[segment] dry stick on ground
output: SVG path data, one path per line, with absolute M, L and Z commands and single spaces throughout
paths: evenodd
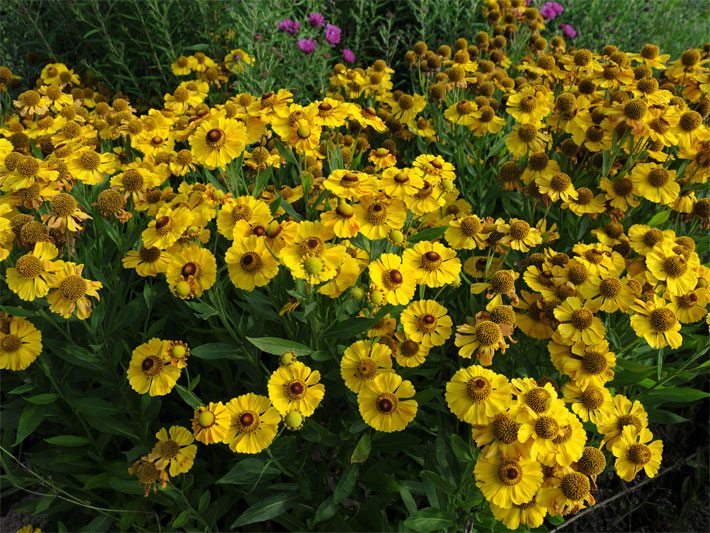
M 627 495 L 649 483 L 654 481 L 667 473 L 675 470 L 685 465 L 697 455 L 698 451 L 686 458 L 681 462 L 661 471 L 658 475 L 652 478 L 648 478 L 625 491 L 615 495 L 605 500 L 578 513 L 573 517 L 556 528 L 551 530 L 550 533 L 555 533 L 563 529 L 576 520 L 587 514 L 607 505 L 620 498 Z

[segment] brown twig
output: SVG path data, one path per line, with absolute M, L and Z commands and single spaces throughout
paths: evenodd
M 621 492 L 605 500 L 578 513 L 573 517 L 554 529 L 551 530 L 550 533 L 556 533 L 583 516 L 609 504 L 618 499 L 656 480 L 662 476 L 679 468 L 684 466 L 698 454 L 697 450 L 695 453 L 686 458 L 681 462 L 662 470 L 658 475 L 652 478 L 648 478 L 627 490 L 628 491 Z

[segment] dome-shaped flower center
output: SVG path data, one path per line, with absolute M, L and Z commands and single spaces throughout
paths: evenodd
M 606 460 L 603 452 L 597 448 L 591 447 L 585 447 L 582 456 L 578 461 L 577 468 L 580 473 L 587 475 L 599 475 L 604 469 L 606 465 Z
M 427 252 L 422 255 L 421 260 L 421 266 L 425 271 L 431 272 L 439 268 L 442 264 L 443 260 L 440 254 L 432 250 Z
M 146 461 L 139 465 L 136 472 L 139 482 L 144 485 L 150 485 L 154 483 L 158 480 L 160 476 L 160 472 L 152 461 Z
M 470 378 L 466 384 L 466 391 L 470 399 L 474 402 L 484 402 L 491 394 L 492 390 L 492 386 L 489 380 L 482 376 Z
M 168 440 L 164 441 L 160 441 L 159 444 L 160 455 L 164 458 L 169 460 L 175 458 L 178 454 L 180 450 L 180 446 L 176 441 L 172 440 Z
M 144 374 L 148 377 L 154 377 L 160 374 L 163 368 L 164 364 L 161 358 L 155 355 L 150 355 L 143 360 L 141 364 L 141 368 Z
M 511 237 L 515 240 L 521 240 L 525 239 L 528 235 L 530 231 L 530 227 L 528 223 L 524 221 L 518 220 L 510 225 L 510 233 Z
M 475 333 L 476 340 L 480 343 L 482 347 L 488 347 L 496 345 L 501 340 L 501 334 L 499 326 L 494 322 L 485 320 L 481 322 L 476 326 Z
M 582 359 L 581 364 L 583 370 L 587 373 L 593 375 L 599 375 L 607 369 L 608 365 L 605 354 L 588 349 Z
M 15 266 L 18 272 L 23 278 L 30 279 L 37 277 L 40 273 L 44 272 L 44 268 L 42 262 L 36 257 L 30 254 L 27 254 L 19 258 Z
M 419 350 L 419 344 L 412 340 L 408 339 L 401 344 L 400 349 L 402 356 L 407 357 L 411 357 L 417 354 Z
M 214 413 L 208 410 L 204 410 L 198 417 L 197 421 L 200 426 L 204 428 L 208 428 L 214 425 L 216 421 L 216 417 Z
M 475 218 L 470 216 L 465 218 L 461 221 L 461 229 L 462 233 L 468 237 L 472 237 L 478 233 L 481 229 L 481 223 Z
M 139 171 L 135 169 L 128 169 L 124 174 L 122 178 L 122 183 L 123 187 L 126 192 L 135 192 L 140 190 L 143 188 L 144 182 L 143 178 Z
M 629 446 L 627 454 L 628 460 L 635 464 L 640 466 L 646 464 L 650 461 L 652 456 L 651 452 L 649 448 L 646 444 L 640 443 L 636 443 Z
M 144 262 L 148 263 L 152 263 L 158 260 L 161 256 L 161 252 L 159 248 L 155 247 L 151 247 L 147 248 L 143 246 L 141 246 L 138 252 L 140 259 Z
M 537 134 L 537 129 L 535 125 L 531 124 L 523 124 L 517 129 L 518 136 L 520 141 L 527 144 L 532 142 L 536 138 Z
M 386 415 L 390 415 L 395 413 L 398 408 L 398 401 L 397 397 L 393 393 L 385 392 L 378 395 L 375 401 L 376 407 L 379 413 Z
M 383 204 L 375 203 L 367 208 L 365 216 L 365 220 L 369 223 L 373 225 L 378 225 L 386 223 L 388 215 L 388 210 Z
M 500 271 L 495 273 L 489 281 L 491 288 L 494 293 L 504 294 L 511 292 L 514 288 L 514 280 L 512 276 L 507 272 Z
M 403 277 L 400 271 L 395 269 L 390 269 L 390 270 L 383 272 L 382 282 L 385 287 L 389 290 L 397 289 L 402 285 L 403 281 Z
M 663 262 L 663 269 L 671 278 L 680 277 L 687 271 L 688 267 L 687 263 L 683 257 L 679 256 L 673 256 L 666 258 Z
M 250 273 L 258 271 L 261 269 L 263 263 L 261 257 L 255 252 L 245 252 L 240 259 L 240 265 L 243 270 Z
M 676 316 L 672 310 L 664 308 L 653 309 L 649 315 L 649 320 L 652 327 L 655 331 L 664 332 L 673 328 L 677 322 Z
M 622 288 L 622 284 L 618 279 L 612 278 L 606 278 L 601 281 L 599 287 L 600 293 L 603 297 L 608 298 L 614 298 L 620 294 Z
M 504 444 L 510 444 L 516 441 L 518 436 L 519 425 L 511 415 L 503 414 L 494 419 L 493 423 L 493 434 L 496 440 Z
M 538 436 L 544 439 L 551 439 L 555 438 L 558 434 L 559 426 L 557 422 L 554 418 L 545 416 L 538 419 L 535 424 L 535 431 Z
M 226 144 L 226 134 L 222 129 L 218 128 L 212 128 L 206 133 L 205 137 L 205 141 L 207 145 L 211 148 L 216 149 L 220 148 Z
M 358 376 L 367 379 L 372 379 L 376 375 L 378 367 L 376 362 L 370 357 L 365 357 L 367 358 L 360 359 L 358 363 L 356 372 Z
M 308 127 L 304 126 L 300 126 L 296 131 L 297 136 L 301 139 L 305 139 L 309 138 L 311 134 L 311 131 Z
M 516 485 L 522 481 L 523 476 L 523 472 L 521 467 L 517 460 L 503 460 L 498 468 L 498 480 L 505 485 L 510 486 Z
M 578 501 L 582 500 L 589 495 L 590 489 L 590 483 L 588 477 L 578 472 L 572 472 L 563 477 L 560 484 L 560 488 L 565 496 L 572 501 Z
M 22 342 L 21 338 L 17 336 L 12 334 L 8 334 L 3 336 L 0 340 L 0 350 L 6 353 L 14 353 L 18 351 L 22 348 Z
M 526 395 L 525 402 L 535 413 L 541 413 L 545 411 L 551 396 L 547 390 L 541 387 L 532 388 Z
M 247 410 L 239 415 L 236 421 L 237 428 L 240 433 L 251 433 L 257 430 L 260 424 L 260 419 L 259 414 L 252 410 Z
M 251 208 L 245 204 L 236 204 L 233 208 L 231 214 L 231 218 L 233 222 L 241 220 L 249 221 L 252 217 L 253 213 Z
M 426 313 L 417 318 L 417 325 L 420 330 L 425 333 L 430 333 L 436 330 L 437 324 L 438 323 L 437 319 L 434 315 Z
M 582 403 L 584 407 L 591 411 L 597 410 L 603 405 L 604 401 L 604 397 L 601 391 L 598 387 L 588 386 L 582 394 L 581 397 Z
M 643 427 L 641 420 L 635 415 L 629 414 L 619 416 L 617 423 L 617 426 L 620 432 L 623 431 L 623 428 L 628 425 L 633 425 L 639 433 Z
M 572 312 L 570 323 L 578 330 L 583 330 L 589 328 L 592 324 L 594 318 L 592 312 L 586 309 L 582 308 L 583 309 L 578 309 Z
M 648 177 L 648 182 L 651 186 L 655 187 L 660 188 L 667 184 L 670 180 L 670 174 L 666 169 L 662 168 L 655 168 L 649 172 Z
M 80 299 L 86 294 L 87 284 L 85 280 L 80 275 L 70 275 L 61 282 L 59 286 L 59 291 L 64 298 L 74 301 Z

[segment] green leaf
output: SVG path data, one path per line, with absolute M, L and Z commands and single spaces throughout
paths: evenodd
M 282 514 L 295 505 L 301 499 L 300 496 L 286 496 L 282 494 L 277 494 L 272 496 L 259 500 L 242 514 L 236 521 L 231 524 L 230 528 L 234 528 L 243 526 L 272 519 Z
M 690 421 L 689 419 L 672 412 L 660 409 L 648 409 L 648 416 L 650 420 L 655 423 L 670 424 L 676 424 Z
M 562 516 L 558 515 L 548 515 L 548 520 L 551 524 L 556 525 L 560 525 L 564 523 L 564 519 Z
M 54 445 L 72 447 L 81 446 L 86 445 L 90 443 L 89 439 L 85 437 L 69 435 L 61 435 L 59 436 L 51 437 L 43 440 L 48 443 Z
M 254 338 L 247 337 L 248 341 L 258 348 L 267 353 L 277 355 L 281 355 L 286 351 L 292 351 L 299 355 L 307 355 L 313 352 L 311 348 L 302 344 L 283 339 L 270 337 Z
M 652 227 L 660 225 L 666 222 L 670 216 L 671 210 L 665 210 L 658 213 L 653 216 L 647 224 Z
M 59 396 L 53 393 L 44 393 L 46 394 L 41 394 L 30 397 L 24 398 L 27 401 L 31 403 L 36 404 L 42 405 L 51 403 L 55 401 Z
M 209 344 L 204 344 L 191 349 L 190 354 L 195 357 L 202 359 L 214 360 L 217 359 L 240 359 L 241 357 L 238 352 L 238 348 L 233 345 L 221 343 L 207 343 Z
M 443 397 L 442 393 L 444 389 L 425 389 L 417 392 L 413 398 L 417 403 L 421 406 L 429 402 L 433 399 L 437 397 Z
M 442 227 L 428 228 L 410 237 L 408 237 L 407 242 L 414 243 L 425 240 L 429 241 L 434 240 L 438 238 L 444 234 L 448 228 L 448 226 L 444 226 Z
M 250 457 L 240 461 L 235 465 L 222 477 L 215 482 L 218 484 L 235 484 L 240 485 L 253 483 L 261 478 L 272 477 L 280 473 L 280 470 L 269 461 L 255 457 Z
M 658 388 L 649 392 L 648 394 L 648 398 L 654 400 L 656 404 L 667 402 L 693 402 L 710 396 L 710 393 L 692 388 L 684 387 L 675 387 L 663 389 Z
M 204 512 L 209 504 L 211 497 L 209 490 L 208 490 L 204 492 L 199 501 L 198 508 L 198 512 L 200 513 Z
M 400 495 L 405 506 L 409 514 L 411 515 L 417 512 L 417 506 L 409 488 L 404 485 L 405 484 L 400 484 L 398 488 Z
M 218 315 L 218 311 L 210 305 L 204 303 L 196 302 L 183 301 L 185 305 L 195 312 L 196 316 L 202 320 L 206 320 L 211 317 Z
M 328 497 L 321 503 L 315 513 L 314 520 L 314 524 L 327 520 L 333 517 L 337 513 L 340 508 L 339 505 L 334 503 L 331 497 Z
M 181 397 L 191 408 L 195 409 L 200 406 L 205 405 L 204 403 L 197 395 L 190 391 L 185 387 L 181 385 L 176 384 L 175 387 L 178 393 Z
M 458 435 L 454 433 L 451 436 L 451 443 L 454 454 L 459 460 L 467 462 L 473 462 L 473 456 L 471 452 L 471 447 Z
M 420 510 L 412 514 L 404 523 L 405 527 L 415 531 L 439 531 L 448 529 L 454 525 L 454 521 L 450 518 L 448 514 L 437 508 L 429 507 Z
M 298 166 L 299 164 L 291 149 L 287 148 L 280 140 L 274 138 L 274 143 L 281 156 L 288 162 Z
M 322 336 L 325 338 L 332 337 L 350 339 L 358 335 L 376 324 L 388 313 L 395 307 L 388 304 L 380 309 L 374 317 L 370 318 L 358 317 L 343 321 L 337 323 Z
M 330 352 L 324 350 L 321 350 L 314 352 L 311 354 L 311 358 L 316 361 L 328 361 L 332 359 Z
M 371 440 L 369 432 L 365 432 L 358 442 L 352 454 L 351 459 L 351 463 L 364 463 L 367 459 L 369 455 L 371 448 Z
M 43 420 L 44 415 L 39 405 L 27 405 L 23 410 L 20 418 L 15 442 L 13 446 L 17 446 L 19 444 L 35 430 Z
M 188 511 L 182 511 L 174 521 L 171 527 L 175 529 L 183 526 L 188 522 L 190 515 Z
M 341 475 L 334 492 L 333 500 L 335 503 L 339 503 L 349 496 L 355 486 L 359 469 L 359 464 L 350 464 Z

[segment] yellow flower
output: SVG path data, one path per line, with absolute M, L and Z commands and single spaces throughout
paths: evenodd
M 122 262 L 124 268 L 134 268 L 140 277 L 153 277 L 160 273 L 165 273 L 171 260 L 171 255 L 167 251 L 154 247 L 146 247 L 141 245 L 138 251 L 128 251 Z
M 574 471 L 569 467 L 565 467 L 559 477 L 548 478 L 545 486 L 541 488 L 536 500 L 546 508 L 551 515 L 564 515 L 577 512 L 585 507 L 584 502 L 594 505 L 595 501 L 594 496 L 590 494 L 591 485 L 588 476 Z
M 695 288 L 698 278 L 696 270 L 700 264 L 698 254 L 692 251 L 685 253 L 685 249 L 668 242 L 663 241 L 656 244 L 653 249 L 646 257 L 646 266 L 654 278 L 664 282 L 671 296 L 679 296 L 688 292 Z
M 356 237 L 360 230 L 361 223 L 360 219 L 356 216 L 353 206 L 342 200 L 333 210 L 322 213 L 320 217 L 322 223 L 338 237 L 347 239 Z
M 555 174 L 548 174 L 542 175 L 535 179 L 536 184 L 540 193 L 549 196 L 550 200 L 555 201 L 561 200 L 567 202 L 578 199 L 578 193 L 573 184 L 569 175 L 563 172 L 559 172 Z
M 530 248 L 542 243 L 542 237 L 538 228 L 531 228 L 527 222 L 512 217 L 509 224 L 503 224 L 499 231 L 506 233 L 498 242 L 502 245 L 506 245 L 513 249 L 523 252 L 527 252 Z
M 252 454 L 259 453 L 270 445 L 277 433 L 281 417 L 267 397 L 251 393 L 247 393 L 232 399 L 225 405 L 231 416 L 229 428 L 224 440 L 233 452 Z
M 491 503 L 490 505 L 491 511 L 496 519 L 504 524 L 508 529 L 517 530 L 521 524 L 532 528 L 537 528 L 542 525 L 544 518 L 547 514 L 547 509 L 538 503 L 534 495 L 531 500 L 523 503 L 511 505 L 513 506 L 507 509 Z
M 169 431 L 162 427 L 156 435 L 158 441 L 153 449 L 152 453 L 147 456 L 149 461 L 155 461 L 155 465 L 158 469 L 163 470 L 169 469 L 170 476 L 174 477 L 182 473 L 186 473 L 192 468 L 196 454 L 197 446 L 193 444 L 194 440 L 193 436 L 186 428 L 179 426 L 172 426 Z
M 46 223 L 49 229 L 55 228 L 61 231 L 77 232 L 83 230 L 82 222 L 93 218 L 81 210 L 79 203 L 70 194 L 64 193 L 59 193 L 50 200 L 50 212 L 41 216 L 42 221 Z
M 168 282 L 181 277 L 185 278 L 192 276 L 197 283 L 198 287 L 195 296 L 200 297 L 204 291 L 209 289 L 215 283 L 217 271 L 216 262 L 215 258 L 209 250 L 200 246 L 193 242 L 191 242 L 180 249 L 179 247 L 171 253 L 171 259 L 165 274 Z
M 546 146 L 550 139 L 549 135 L 537 128 L 535 124 L 527 123 L 515 125 L 511 132 L 506 136 L 505 143 L 510 152 L 516 160 L 527 153 L 536 153 L 546 151 Z
M 272 375 L 268 382 L 268 394 L 273 404 L 280 414 L 285 416 L 288 412 L 296 410 L 306 417 L 311 416 L 322 400 L 325 390 L 324 385 L 319 383 L 320 379 L 320 372 L 312 370 L 301 362 L 297 361 L 293 365 L 278 368 Z
M 405 334 L 410 338 L 421 343 L 427 347 L 442 346 L 451 335 L 453 322 L 448 315 L 447 309 L 433 300 L 420 300 L 411 303 L 401 314 L 401 320 Z
M 201 406 L 194 411 L 194 415 L 192 421 L 193 434 L 196 440 L 207 445 L 224 442 L 230 426 L 231 418 L 230 411 L 226 408 L 222 402 L 213 403 L 209 402 L 208 406 Z
M 587 345 L 593 345 L 602 341 L 606 331 L 604 326 L 600 319 L 594 316 L 595 309 L 591 306 L 590 302 L 583 303 L 580 298 L 574 296 L 569 298 L 554 310 L 555 317 L 561 322 L 558 327 L 558 331 L 564 340 L 570 344 L 580 341 Z
M 361 199 L 361 203 L 353 206 L 354 214 L 360 222 L 360 227 L 359 231 L 366 237 L 371 240 L 375 240 L 384 238 L 389 234 L 392 229 L 399 229 L 403 227 L 407 216 L 407 209 L 403 201 L 399 200 L 392 200 L 380 199 L 370 196 Z
M 651 441 L 653 436 L 650 430 L 644 427 L 639 432 L 632 424 L 623 427 L 621 438 L 612 446 L 612 452 L 616 458 L 615 467 L 620 478 L 628 482 L 632 481 L 638 472 L 643 469 L 649 478 L 653 478 L 658 472 L 662 458 L 663 444 L 660 440 Z
M 196 128 L 190 138 L 191 150 L 195 161 L 212 170 L 216 168 L 223 168 L 243 152 L 246 144 L 246 128 L 244 124 L 236 120 L 218 116 L 205 121 Z
M 407 339 L 401 331 L 395 334 L 397 341 L 393 350 L 397 363 L 401 366 L 410 368 L 419 366 L 424 363 L 429 353 L 430 349 L 422 344 L 411 339 Z
M 478 446 L 483 447 L 482 454 L 488 457 L 499 455 L 504 458 L 529 457 L 531 440 L 527 439 L 522 443 L 519 438 L 519 432 L 521 424 L 517 422 L 514 416 L 517 412 L 517 407 L 513 405 L 504 411 L 493 416 L 487 424 L 474 424 L 472 430 L 472 436 Z
M 382 172 L 382 176 L 381 185 L 382 189 L 389 197 L 403 200 L 408 196 L 414 195 L 422 187 L 423 183 L 422 173 L 420 169 L 414 168 L 388 168 Z
M 369 156 L 368 160 L 373 163 L 376 169 L 382 169 L 394 166 L 397 162 L 396 156 L 389 151 L 388 149 L 384 148 L 379 148 L 377 149 L 372 149 Z
M 170 393 L 180 375 L 181 371 L 177 366 L 171 364 L 166 352 L 166 341 L 154 338 L 134 349 L 127 373 L 131 387 L 140 394 L 149 393 L 150 396 L 162 396 Z
M 447 384 L 445 396 L 449 408 L 460 420 L 470 424 L 486 424 L 498 414 L 505 411 L 510 405 L 512 400 L 510 383 L 506 377 L 477 365 L 471 366 L 458 370 Z
M 575 259 L 586 268 L 588 273 L 593 276 L 604 275 L 620 275 L 622 271 L 627 267 L 624 258 L 610 246 L 598 243 L 590 244 L 576 243 L 573 248 L 573 252 L 578 255 Z
M 155 220 L 152 220 L 142 234 L 143 245 L 148 248 L 156 247 L 163 251 L 178 241 L 178 240 L 191 224 L 194 218 L 194 214 L 187 208 L 182 206 L 174 208 L 164 205 L 158 212 Z
M 522 457 L 518 458 L 512 458 L 486 457 L 481 455 L 476 463 L 474 470 L 476 485 L 490 503 L 504 509 L 509 509 L 516 505 L 520 505 L 531 501 L 542 484 L 543 480 L 543 474 L 539 463 Z
M 468 324 L 457 326 L 457 332 L 455 338 L 455 344 L 459 348 L 459 356 L 467 358 L 471 358 L 475 350 L 478 359 L 481 364 L 485 366 L 491 366 L 494 354 L 501 347 L 503 354 L 508 345 L 505 342 L 503 336 L 512 334 L 512 328 L 506 324 L 500 324 L 487 320 L 482 320 L 477 322 L 474 327 Z
M 324 187 L 342 199 L 360 198 L 369 195 L 375 195 L 378 191 L 378 184 L 376 178 L 372 175 L 366 173 L 342 169 L 339 170 L 334 170 L 323 183 Z
M 705 288 L 697 288 L 678 296 L 671 296 L 671 303 L 669 307 L 674 313 L 681 323 L 695 323 L 702 319 L 706 312 L 706 309 L 710 300 L 710 291 Z
M 598 432 L 604 435 L 604 439 L 608 450 L 612 450 L 613 445 L 621 438 L 624 427 L 628 426 L 632 426 L 635 431 L 639 432 L 648 426 L 648 415 L 644 409 L 642 404 L 637 399 L 632 403 L 628 398 L 620 394 L 616 394 L 613 398 L 613 408 L 608 417 L 596 424 Z
M 640 163 L 635 165 L 629 176 L 636 190 L 638 195 L 642 196 L 652 202 L 667 205 L 672 203 L 677 199 L 680 189 L 680 185 L 675 181 L 676 177 L 676 170 L 666 170 L 662 165 L 651 163 Z
M 270 280 L 278 274 L 279 266 L 277 261 L 265 246 L 264 239 L 253 235 L 246 238 L 234 240 L 231 247 L 226 252 L 225 260 L 232 283 L 238 288 L 250 291 L 256 287 L 268 284 Z
M 478 111 L 478 107 L 474 101 L 463 100 L 451 105 L 444 113 L 444 117 L 455 126 L 456 125 L 461 125 L 473 129 L 475 126 L 475 112 Z
M 386 432 L 402 431 L 415 418 L 418 405 L 416 401 L 406 399 L 413 397 L 416 392 L 410 381 L 403 381 L 401 377 L 394 373 L 387 373 L 378 375 L 366 383 L 358 394 L 359 409 L 364 421 L 376 430 Z
M 417 282 L 434 288 L 454 283 L 459 279 L 461 268 L 461 263 L 457 256 L 455 251 L 437 242 L 424 241 L 416 243 L 413 247 L 406 250 L 403 255 L 403 265 L 413 270 L 417 278 Z
M 485 239 L 490 235 L 487 233 L 483 233 L 483 225 L 481 219 L 475 215 L 464 215 L 451 220 L 444 235 L 446 240 L 451 247 L 456 250 L 466 249 L 467 250 L 486 248 Z
M 356 342 L 346 348 L 340 364 L 341 375 L 347 387 L 357 394 L 372 380 L 381 373 L 393 373 L 391 359 L 392 351 L 387 345 L 365 340 Z
M 2 324 L 8 328 L 0 331 L 0 369 L 15 370 L 24 370 L 38 357 L 42 350 L 42 334 L 25 317 L 12 317 L 6 323 L 4 319 Z
M 626 211 L 628 207 L 637 207 L 641 202 L 634 197 L 635 189 L 633 182 L 626 176 L 612 182 L 609 178 L 602 177 L 599 184 L 600 188 L 605 191 L 605 198 L 610 201 L 610 205 L 615 208 Z
M 87 280 L 82 277 L 82 271 L 85 265 L 77 265 L 71 262 L 64 262 L 59 270 L 51 275 L 50 288 L 54 289 L 47 298 L 51 311 L 60 315 L 65 318 L 69 318 L 76 310 L 78 319 L 83 320 L 89 317 L 91 313 L 91 304 L 88 295 L 100 300 L 98 292 L 103 286 L 100 282 Z
M 523 123 L 540 124 L 545 117 L 551 113 L 553 96 L 548 90 L 540 90 L 540 85 L 534 87 L 530 85 L 526 85 L 517 93 L 510 95 L 506 104 L 506 112 L 514 117 L 516 121 Z
M 157 484 L 161 484 L 161 488 L 166 488 L 169 480 L 167 471 L 158 469 L 153 461 L 149 461 L 147 457 L 143 457 L 134 463 L 134 466 L 128 469 L 129 475 L 137 474 L 138 480 L 144 489 L 144 496 L 147 497 L 152 487 L 155 494 L 157 491 Z
M 414 270 L 403 265 L 401 259 L 398 255 L 386 253 L 381 255 L 378 260 L 369 264 L 369 273 L 373 283 L 379 287 L 384 292 L 387 302 L 393 305 L 407 305 L 411 300 L 416 289 L 416 279 Z
M 635 304 L 631 306 L 631 310 L 637 312 L 631 316 L 631 325 L 637 336 L 643 337 L 652 348 L 662 348 L 668 345 L 673 349 L 679 348 L 683 341 L 680 332 L 681 324 L 668 304 L 663 298 L 654 295 L 652 299 L 645 302 L 639 299 L 635 300 Z
M 57 257 L 58 251 L 54 244 L 47 242 L 38 242 L 30 253 L 21 256 L 13 267 L 7 269 L 6 280 L 9 288 L 23 300 L 32 301 L 36 298 L 44 298 L 49 292 L 48 278 L 54 271 L 62 266 L 63 262 L 54 263 L 51 261 Z
M 109 153 L 99 153 L 90 147 L 84 147 L 74 152 L 66 161 L 67 169 L 74 178 L 88 185 L 95 185 L 103 183 L 106 175 L 114 172 L 116 168 L 116 155 Z
M 231 240 L 235 238 L 235 231 L 236 223 L 240 221 L 244 221 L 254 226 L 260 225 L 266 227 L 268 226 L 272 219 L 271 213 L 268 204 L 251 196 L 242 196 L 234 198 L 228 198 L 223 204 L 217 216 L 217 227 L 220 234 Z

